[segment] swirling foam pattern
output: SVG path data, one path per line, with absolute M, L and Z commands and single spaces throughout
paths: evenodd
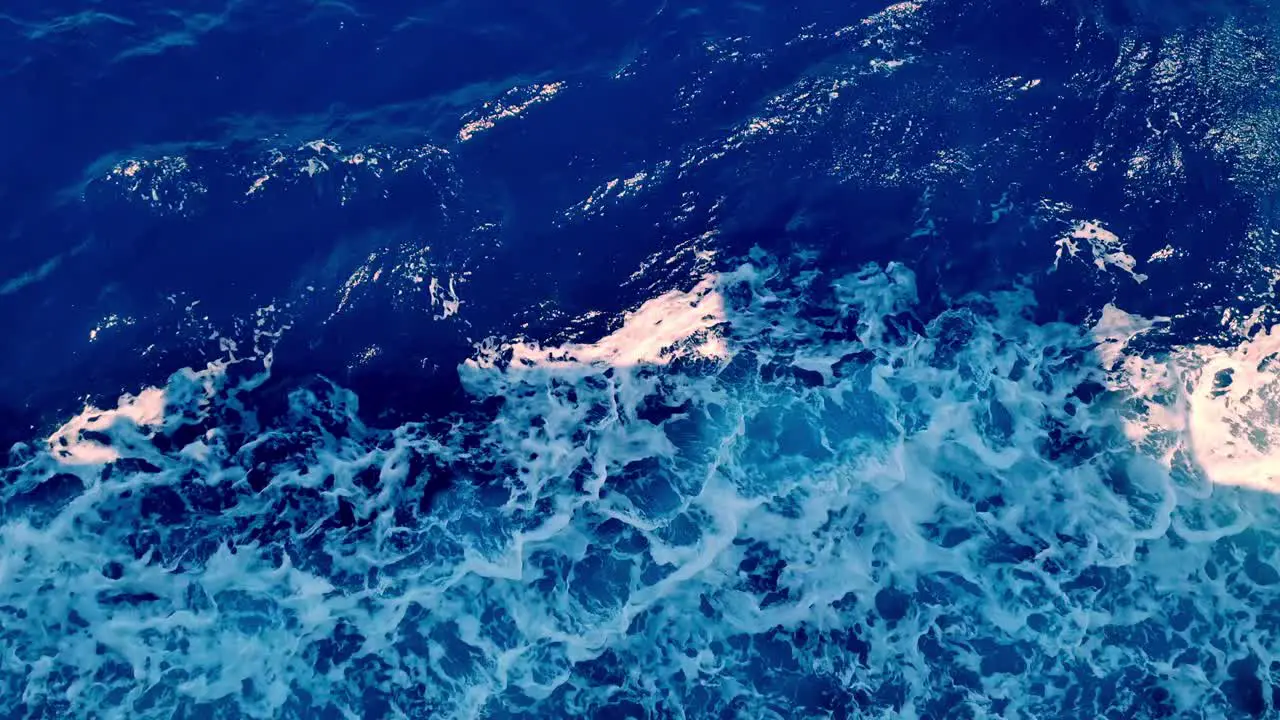
M 1280 25 L 1270 4 L 1256 0 L 947 0 L 774 3 L 625 1 L 607 3 L 206 1 L 188 6 L 104 0 L 90 10 L 14 0 L 0 14 L 0 149 L 0 258 L 0 718 L 752 718 L 1242 718 L 1280 713 L 1280 314 L 1277 310 Z
M 442 421 L 375 430 L 360 424 L 354 395 L 326 382 L 289 389 L 272 386 L 269 354 L 188 370 L 106 412 L 90 408 L 40 446 L 16 446 L 5 474 L 0 549 L 0 695 L 5 711 L 104 717 L 1221 717 L 1260 707 L 1276 639 L 1276 511 L 1272 498 L 1209 482 L 1192 461 L 1171 468 L 1125 434 L 1137 399 L 1106 366 L 1116 338 L 1028 319 L 1034 299 L 1025 289 L 965 298 L 935 317 L 918 316 L 914 275 L 896 264 L 831 278 L 803 255 L 779 259 L 756 253 L 693 291 L 658 297 L 600 343 L 553 348 L 493 343 L 459 369 L 477 409 Z M 680 325 L 657 344 L 638 348 L 630 331 L 665 317 Z

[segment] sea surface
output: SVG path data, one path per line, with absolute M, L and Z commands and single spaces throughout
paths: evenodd
M 801 2 L 266 0 L 7 0 L 0 16 L 0 718 L 691 718 L 1280 718 L 1280 6 L 1259 0 L 805 0 Z

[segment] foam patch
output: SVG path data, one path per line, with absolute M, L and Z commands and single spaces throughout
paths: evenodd
M 1270 708 L 1277 550 L 1275 498 L 1239 487 L 1271 452 L 1235 431 L 1243 419 L 1267 432 L 1274 335 L 1258 335 L 1255 346 L 1202 359 L 1190 384 L 1138 385 L 1146 362 L 1128 346 L 1152 323 L 1111 309 L 1098 329 L 1031 322 L 1034 296 L 1024 288 L 960 300 L 935 317 L 919 317 L 914 273 L 902 265 L 874 266 L 833 278 L 802 256 L 778 260 L 759 253 L 683 292 L 668 293 L 635 310 L 601 341 L 553 348 L 494 338 L 458 370 L 476 403 L 472 412 L 381 431 L 360 423 L 356 396 L 322 379 L 281 390 L 261 357 L 240 359 L 214 372 L 176 372 L 169 383 L 67 424 L 48 445 L 13 454 L 0 495 L 0 701 L 4 715 L 103 717 L 1110 717 L 1237 716 Z M 95 453 L 63 453 L 90 430 Z M 1157 403 L 1188 423 L 1164 427 Z

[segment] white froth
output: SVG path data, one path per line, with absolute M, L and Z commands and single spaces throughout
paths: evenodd
M 143 390 L 136 395 L 124 394 L 115 409 L 102 410 L 89 404 L 78 414 L 59 427 L 47 440 L 50 449 L 61 462 L 68 464 L 101 464 L 113 462 L 121 457 L 117 448 L 83 437 L 86 431 L 105 434 L 120 432 L 122 428 L 156 428 L 164 422 L 165 394 L 163 389 L 152 387 Z
M 1108 371 L 1113 370 L 1117 362 L 1122 361 L 1127 357 L 1124 352 L 1129 342 L 1139 335 L 1168 320 L 1164 318 L 1149 319 L 1123 311 L 1109 302 L 1103 309 L 1098 320 L 1092 328 L 1093 335 L 1098 344 L 1097 353 L 1103 367 Z
M 1147 279 L 1147 275 L 1136 272 L 1136 259 L 1125 251 L 1125 245 L 1116 234 L 1103 227 L 1096 221 L 1079 221 L 1073 227 L 1070 233 L 1057 241 L 1054 268 L 1058 268 L 1060 262 L 1065 255 L 1075 259 L 1081 251 L 1081 243 L 1087 243 L 1094 264 L 1098 270 L 1105 271 L 1108 266 L 1114 267 L 1129 275 L 1135 282 L 1142 283 Z
M 1126 351 L 1131 341 L 1165 319 L 1151 320 L 1108 306 L 1093 331 L 1112 389 L 1135 401 L 1125 412 L 1127 436 L 1138 442 L 1157 440 L 1153 448 L 1165 464 L 1173 465 L 1182 452 L 1194 462 L 1195 469 L 1214 483 L 1280 493 L 1280 328 L 1262 331 L 1235 347 L 1223 348 L 1206 345 L 1179 346 L 1152 356 Z
M 1273 556 L 1241 544 L 1269 510 L 1226 492 L 1203 493 L 1180 478 L 1171 448 L 1179 438 L 1222 441 L 1191 422 L 1129 442 L 1120 431 L 1160 405 L 1218 429 L 1247 414 L 1264 415 L 1274 335 L 1221 359 L 1200 353 L 1196 373 L 1150 372 L 1148 398 L 1134 394 L 1134 342 L 1157 323 L 1108 307 L 1091 335 L 1074 326 L 1033 323 L 1026 289 L 963 299 L 933 318 L 919 318 L 915 277 L 899 264 L 829 278 L 805 256 L 785 262 L 754 255 L 751 263 L 648 301 L 599 342 L 560 346 L 508 345 L 508 360 L 492 347 L 459 369 L 468 389 L 491 408 L 435 428 L 416 423 L 381 432 L 360 424 L 353 394 L 321 382 L 299 385 L 259 418 L 252 407 L 265 373 L 225 388 L 222 375 L 177 372 L 163 388 L 122 400 L 114 421 L 77 416 L 53 440 L 107 424 L 114 452 L 146 462 L 69 471 L 50 454 L 29 460 L 0 492 L 0 649 L 19 662 L 0 664 L 0 679 L 30 706 L 62 708 L 68 716 L 166 718 L 180 712 L 257 717 L 602 717 L 943 717 L 1134 717 L 1157 705 L 1167 718 L 1187 715 L 1220 698 L 1231 664 L 1272 641 L 1249 572 L 1266 583 Z M 1204 379 L 1229 366 L 1237 371 L 1222 418 L 1205 411 Z M 127 429 L 157 427 L 172 443 L 122 442 Z M 1234 446 L 1231 462 L 1256 468 L 1263 451 Z M 1076 390 L 1106 375 L 1112 390 L 1082 400 Z M 1164 396 L 1183 380 L 1191 382 L 1182 405 Z
M 713 276 L 707 276 L 689 291 L 673 290 L 647 301 L 634 311 L 625 314 L 620 327 L 595 343 L 570 343 L 550 348 L 529 342 L 511 343 L 512 362 L 515 367 L 569 368 L 594 366 L 633 367 L 641 365 L 664 365 L 681 356 L 692 356 L 723 362 L 730 357 L 728 346 L 716 330 L 726 322 L 724 302 Z
M 565 82 L 554 82 L 545 84 L 511 88 L 498 100 L 486 103 L 480 111 L 471 115 L 472 118 L 461 127 L 457 134 L 458 142 L 465 142 L 482 132 L 490 129 L 503 120 L 516 117 L 527 111 L 531 106 L 547 101 L 565 88 Z
M 458 314 L 462 302 L 458 296 L 455 285 L 456 281 L 454 275 L 449 275 L 447 284 L 443 284 L 434 276 L 430 279 L 428 290 L 432 306 L 441 308 L 441 313 L 433 317 L 437 319 L 444 319 Z
M 1192 352 L 1203 365 L 1199 370 L 1196 384 L 1189 399 L 1191 448 L 1198 463 L 1215 482 L 1280 493 L 1280 327 L 1275 327 L 1230 350 L 1195 348 Z

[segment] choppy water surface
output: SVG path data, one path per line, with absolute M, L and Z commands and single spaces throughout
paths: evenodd
M 1276 21 L 1264 4 L 921 2 L 794 6 L 641 4 L 523 9 L 503 4 L 131 6 L 80 12 L 27 4 L 0 13 L 0 91 L 14 100 L 1 193 L 0 434 L 9 450 L 0 478 L 0 716 L 20 718 L 612 717 L 617 718 L 1223 718 L 1272 716 L 1280 706 L 1280 333 L 1276 329 Z

